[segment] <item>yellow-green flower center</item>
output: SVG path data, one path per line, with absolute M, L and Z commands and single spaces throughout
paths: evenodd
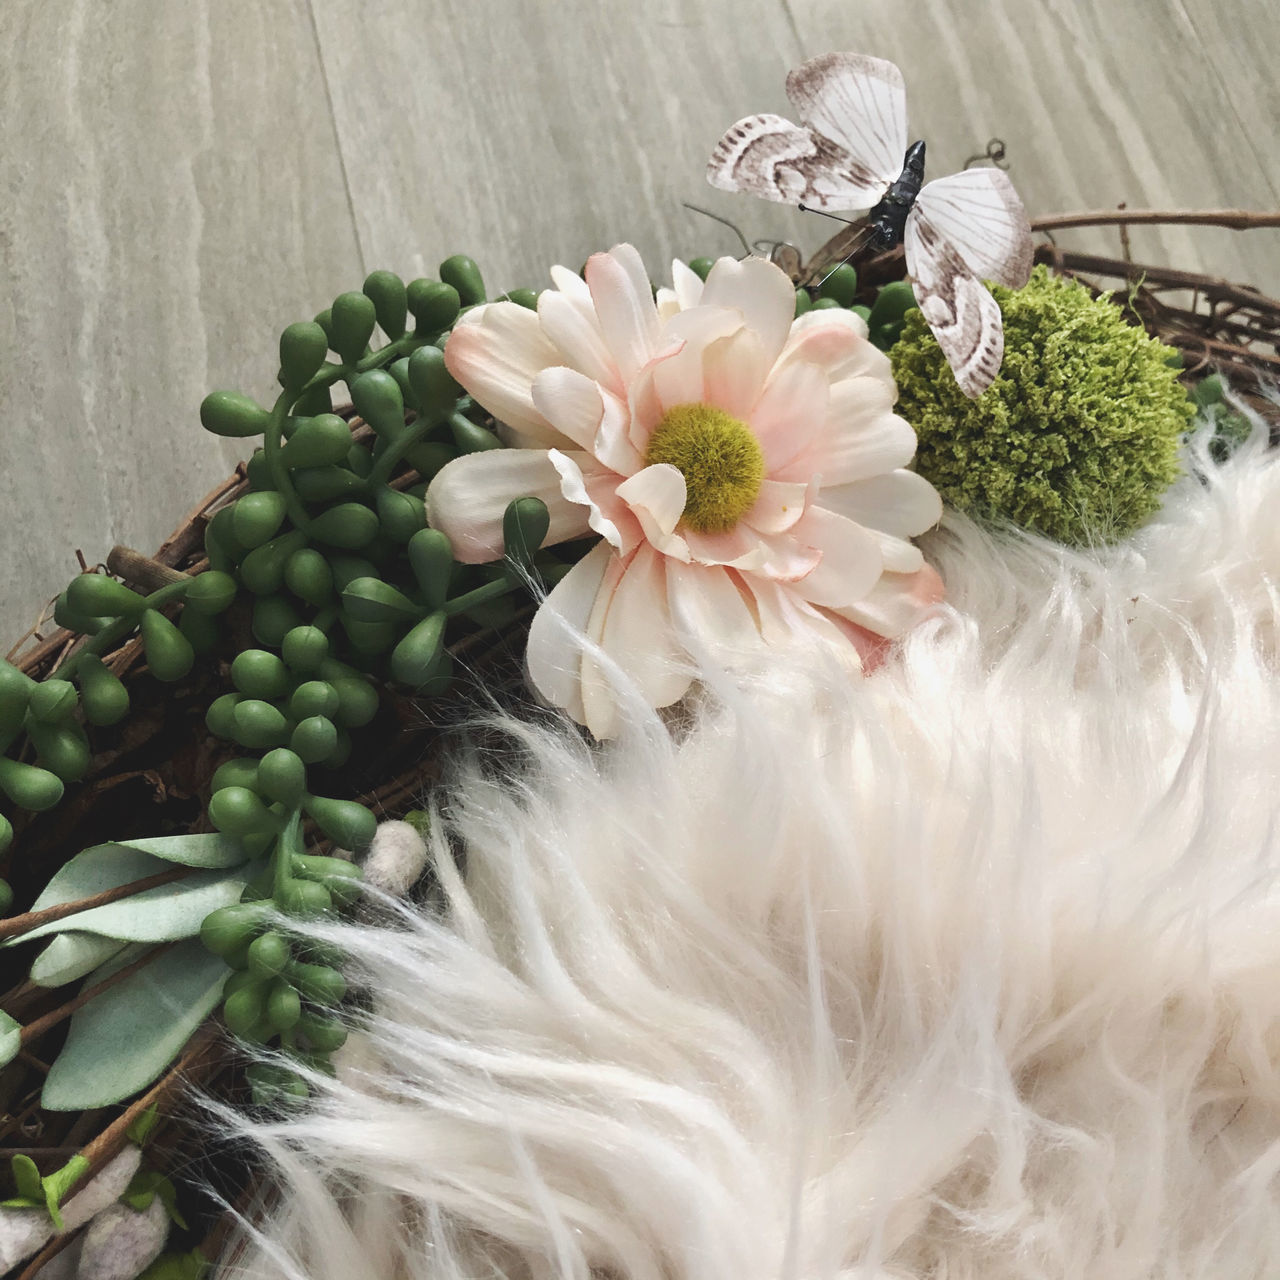
M 681 522 L 698 533 L 717 533 L 729 531 L 756 501 L 764 475 L 764 460 L 759 444 L 747 425 L 718 408 L 699 402 L 674 406 L 665 415 L 651 436 L 645 459 L 647 465 L 667 463 L 676 467 L 686 479 L 687 498 Z

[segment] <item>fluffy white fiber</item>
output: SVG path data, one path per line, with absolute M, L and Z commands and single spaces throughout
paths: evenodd
M 790 669 L 742 693 L 725 680 L 674 734 L 634 709 L 622 741 L 594 749 L 560 727 L 505 725 L 524 753 L 517 774 L 463 758 L 431 848 L 444 902 L 341 932 L 377 1008 L 318 1107 L 290 1121 L 252 1126 L 286 1187 L 276 1210 L 223 1274 L 315 1280 L 587 1280 L 811 1280 L 1197 1277 L 1227 1280 L 1280 1276 L 1280 696 L 1276 644 L 1280 571 L 1280 464 L 1255 442 L 1205 484 L 1188 477 L 1158 520 L 1121 548 L 1081 554 L 951 520 L 926 549 L 949 581 L 950 607 L 863 684 Z

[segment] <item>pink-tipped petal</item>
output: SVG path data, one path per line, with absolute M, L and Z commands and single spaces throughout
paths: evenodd
M 658 343 L 659 321 L 649 282 L 637 251 L 631 245 L 619 245 L 606 254 L 595 254 L 587 261 L 586 278 L 605 343 L 624 382 L 629 382 L 650 359 Z
M 581 724 L 584 720 L 581 687 L 582 642 L 604 578 L 615 553 L 603 541 L 576 563 L 554 588 L 539 608 L 530 625 L 526 660 L 529 677 L 536 690 L 552 705 L 563 709 Z
M 854 482 L 905 466 L 915 454 L 917 438 L 909 423 L 891 411 L 896 389 L 891 385 L 865 378 L 844 380 L 831 386 L 826 420 L 821 431 L 808 448 L 776 473 L 776 478 L 799 481 L 816 474 L 827 487 Z
M 799 595 L 817 606 L 838 607 L 856 602 L 869 593 L 880 577 L 884 567 L 883 555 L 877 539 L 859 524 L 814 505 L 794 531 L 794 536 L 816 546 L 821 552 L 821 562 L 794 588 Z
M 760 397 L 768 366 L 764 360 L 761 339 L 752 329 L 743 327 L 735 333 L 711 343 L 703 353 L 704 400 L 741 420 L 750 418 Z
M 940 495 L 926 479 L 914 472 L 899 469 L 849 484 L 824 487 L 818 499 L 820 505 L 860 524 L 902 537 L 918 535 L 935 526 L 941 518 L 942 504 Z
M 795 311 L 795 294 L 793 284 L 780 268 L 763 258 L 751 257 L 741 261 L 726 257 L 717 261 L 708 276 L 700 300 L 703 305 L 733 308 L 741 313 L 747 326 L 760 337 L 767 367 L 772 366 L 786 343 Z
M 809 450 L 821 435 L 827 410 L 829 393 L 827 376 L 817 365 L 794 361 L 772 375 L 751 414 L 750 423 L 764 455 L 766 476 L 781 479 L 783 471 L 793 459 Z M 801 478 L 788 472 L 785 478 L 795 480 Z
M 834 657 L 854 676 L 862 673 L 862 663 L 858 646 L 854 642 L 848 625 L 835 618 L 825 610 L 813 606 L 788 589 L 766 579 L 746 579 L 746 585 L 752 594 L 763 639 L 773 648 L 802 652 L 818 646 Z
M 432 480 L 425 496 L 428 523 L 448 536 L 456 560 L 465 563 L 487 563 L 504 555 L 502 520 L 510 501 L 526 496 L 537 497 L 546 504 L 551 519 L 546 543 L 550 544 L 584 536 L 590 531 L 585 507 L 573 505 L 562 497 L 560 476 L 545 450 L 523 449 L 496 449 L 462 456 L 448 463 Z
M 591 453 L 605 408 L 597 382 L 575 369 L 561 366 L 542 370 L 534 379 L 531 389 L 531 399 L 539 413 L 578 448 Z
M 818 363 L 824 367 L 833 381 L 857 377 L 870 377 L 889 384 L 893 383 L 890 358 L 867 339 L 865 324 L 855 313 L 833 308 L 807 312 L 794 320 L 787 344 L 779 361 L 780 366 L 797 359 Z
M 509 301 L 484 305 L 476 319 L 454 328 L 445 347 L 445 364 L 450 373 L 482 407 L 520 436 L 522 444 L 552 447 L 566 443 L 535 408 L 531 395 L 532 381 L 543 368 L 563 363 L 559 352 L 543 333 L 536 313 Z
M 689 562 L 690 552 L 686 540 L 674 532 L 686 505 L 687 493 L 685 478 L 677 468 L 669 464 L 655 464 L 642 469 L 617 487 L 616 496 L 625 501 L 639 521 L 646 537 L 658 550 L 683 562 Z
M 809 575 L 821 560 L 822 552 L 790 533 L 775 536 L 757 532 L 742 521 L 727 533 L 709 534 L 686 530 L 684 535 L 692 554 L 693 562 L 708 565 L 718 565 L 749 575 L 755 575 L 783 582 L 797 582 Z
M 581 464 L 589 461 L 589 455 L 578 454 L 575 458 L 559 450 L 549 450 L 547 457 L 560 479 L 560 493 L 566 503 L 584 512 L 587 525 L 615 549 L 622 550 L 624 545 L 623 535 L 617 524 L 605 511 L 589 491 Z

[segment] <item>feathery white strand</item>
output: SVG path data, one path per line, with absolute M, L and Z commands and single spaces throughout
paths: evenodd
M 747 692 L 719 676 L 673 734 L 635 698 L 619 741 L 597 750 L 567 729 L 503 722 L 521 763 L 513 775 L 465 754 L 426 839 L 441 898 L 430 910 L 396 906 L 362 926 L 316 928 L 345 947 L 378 1004 L 312 1111 L 274 1122 L 236 1121 L 276 1164 L 286 1193 L 260 1232 L 247 1230 L 226 1276 L 307 1280 L 475 1280 L 496 1275 L 544 1280 L 864 1280 L 1280 1275 L 1280 839 L 1280 679 L 1277 674 L 1280 464 L 1256 438 L 1228 463 L 1180 483 L 1158 520 L 1121 547 L 1083 552 L 949 518 L 928 549 L 950 585 L 950 606 L 858 685 L 839 672 L 786 670 Z

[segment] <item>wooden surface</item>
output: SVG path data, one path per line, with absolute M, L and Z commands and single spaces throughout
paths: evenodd
M 228 471 L 240 448 L 204 435 L 195 418 L 200 398 L 215 386 L 270 394 L 278 330 L 313 314 L 376 267 L 427 275 L 450 252 L 471 252 L 494 289 L 541 284 L 551 262 L 578 266 L 590 252 L 630 238 L 661 278 L 672 255 L 738 251 L 732 232 L 680 207 L 688 199 L 733 218 L 749 237 L 788 238 L 808 251 L 827 237 L 828 225 L 783 208 L 711 191 L 701 177 L 712 144 L 736 117 L 785 108 L 784 73 L 801 58 L 838 47 L 892 57 L 905 72 L 913 130 L 928 139 L 931 174 L 959 167 L 995 134 L 1006 140 L 1012 175 L 1031 213 L 1108 206 L 1280 206 L 1275 120 L 1280 117 L 1275 0 L 815 0 L 159 0 L 6 0 L 0 7 L 0 634 L 15 640 L 74 570 L 77 547 L 92 564 L 117 540 L 152 550 L 197 496 Z M 1280 289 L 1280 232 L 1133 231 L 1134 254 Z M 1063 242 L 1116 248 L 1115 232 L 1077 232 Z

